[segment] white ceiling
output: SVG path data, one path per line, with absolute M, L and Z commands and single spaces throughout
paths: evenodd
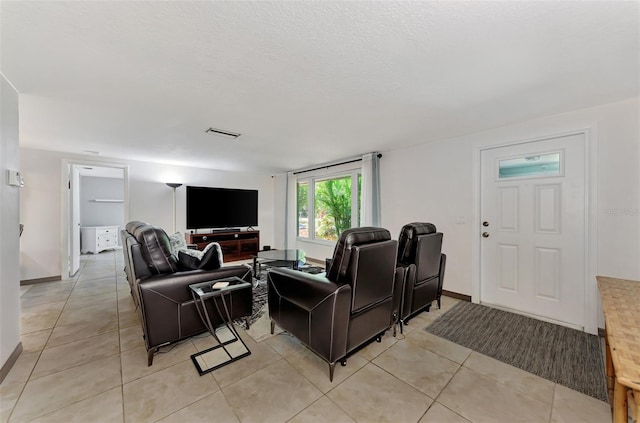
M 639 2 L 516 2 L 220 2 L 126 2 L 1 1 L 1 71 L 20 93 L 21 146 L 78 153 L 94 150 L 105 156 L 232 170 L 275 171 L 293 169 L 376 150 L 385 151 L 475 132 L 537 117 L 638 96 L 640 67 Z M 211 126 L 243 134 L 237 140 L 229 140 L 204 133 Z

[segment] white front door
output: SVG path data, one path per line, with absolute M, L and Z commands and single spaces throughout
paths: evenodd
M 535 316 L 583 330 L 585 321 L 584 311 L 585 255 L 585 152 L 584 133 L 483 150 L 481 154 L 481 191 L 480 302 Z

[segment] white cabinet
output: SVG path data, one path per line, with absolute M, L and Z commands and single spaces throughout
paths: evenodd
M 98 253 L 104 250 L 116 248 L 118 247 L 118 226 L 101 226 L 97 227 L 81 227 L 81 253 Z

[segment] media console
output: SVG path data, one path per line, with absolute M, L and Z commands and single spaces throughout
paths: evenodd
M 249 259 L 256 255 L 260 248 L 259 231 L 255 230 L 253 231 L 218 231 L 207 233 L 187 233 L 185 237 L 187 243 L 196 245 L 198 250 L 202 250 L 208 243 L 213 242 L 219 243 L 222 250 L 225 262 L 238 260 Z

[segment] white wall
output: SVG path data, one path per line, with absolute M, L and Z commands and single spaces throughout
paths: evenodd
M 445 234 L 443 249 L 448 256 L 444 289 L 468 295 L 472 295 L 472 246 L 473 238 L 472 221 L 480 219 L 475 214 L 473 193 L 476 179 L 472 169 L 474 152 L 480 147 L 538 138 L 588 128 L 598 147 L 594 164 L 597 168 L 597 219 L 593 224 L 597 225 L 597 274 L 640 280 L 640 101 L 636 98 L 629 100 L 551 116 L 461 137 L 422 144 L 411 148 L 383 152 L 381 162 L 381 190 L 382 226 L 390 230 L 393 236 L 397 236 L 404 223 L 415 221 L 431 221 Z M 298 248 L 303 248 L 309 257 L 320 258 L 330 256 L 333 248 L 298 242 Z M 284 215 L 284 204 L 277 203 L 275 215 Z M 465 217 L 466 224 L 455 224 L 456 217 Z
M 122 163 L 128 166 L 129 187 L 128 220 L 144 220 L 171 232 L 173 223 L 172 204 L 172 190 L 164 182 L 176 182 L 188 185 L 252 189 L 259 190 L 259 225 L 261 244 L 273 244 L 274 235 L 273 228 L 273 181 L 270 175 L 229 172 L 206 169 L 164 165 L 137 161 L 125 161 L 99 157 L 77 155 L 21 148 L 21 165 L 26 179 L 32 181 L 25 187 L 21 201 L 21 218 L 26 225 L 20 250 L 22 260 L 20 278 L 24 280 L 61 275 L 61 241 L 63 237 L 62 220 L 62 164 L 64 159 L 91 164 L 110 163 Z M 177 189 L 177 231 L 186 232 L 186 191 L 184 186 Z M 27 227 L 33 228 L 27 237 Z
M 124 203 L 112 202 L 96 202 L 95 199 L 124 200 L 124 180 L 119 178 L 80 176 L 80 218 L 81 226 L 116 226 L 123 227 L 126 222 L 124 222 Z
M 404 223 L 412 221 L 431 221 L 445 234 L 443 249 L 448 256 L 444 289 L 468 295 L 472 294 L 472 245 L 473 239 L 472 222 L 481 218 L 475 215 L 473 193 L 475 176 L 472 171 L 473 154 L 478 147 L 546 136 L 591 127 L 593 137 L 597 139 L 597 189 L 598 193 L 597 210 L 598 255 L 597 274 L 623 278 L 640 279 L 640 189 L 640 127 L 639 123 L 640 107 L 636 99 L 565 113 L 462 137 L 424 144 L 413 148 L 384 152 L 381 162 L 382 225 L 397 234 Z M 454 223 L 457 216 L 465 216 L 466 224 L 461 225 Z
M 61 212 L 61 158 L 54 155 L 29 154 L 30 150 L 21 149 L 21 168 L 25 181 L 25 186 L 22 190 L 20 198 L 20 221 L 25 225 L 20 245 L 20 280 L 24 280 L 58 276 L 61 275 L 60 266 L 60 242 L 61 230 L 60 226 Z
M 4 365 L 20 342 L 20 302 L 19 269 L 17 265 L 19 258 L 19 188 L 7 185 L 7 170 L 20 170 L 19 156 L 18 119 L 18 94 L 5 78 L 0 74 L 0 243 L 0 367 Z

